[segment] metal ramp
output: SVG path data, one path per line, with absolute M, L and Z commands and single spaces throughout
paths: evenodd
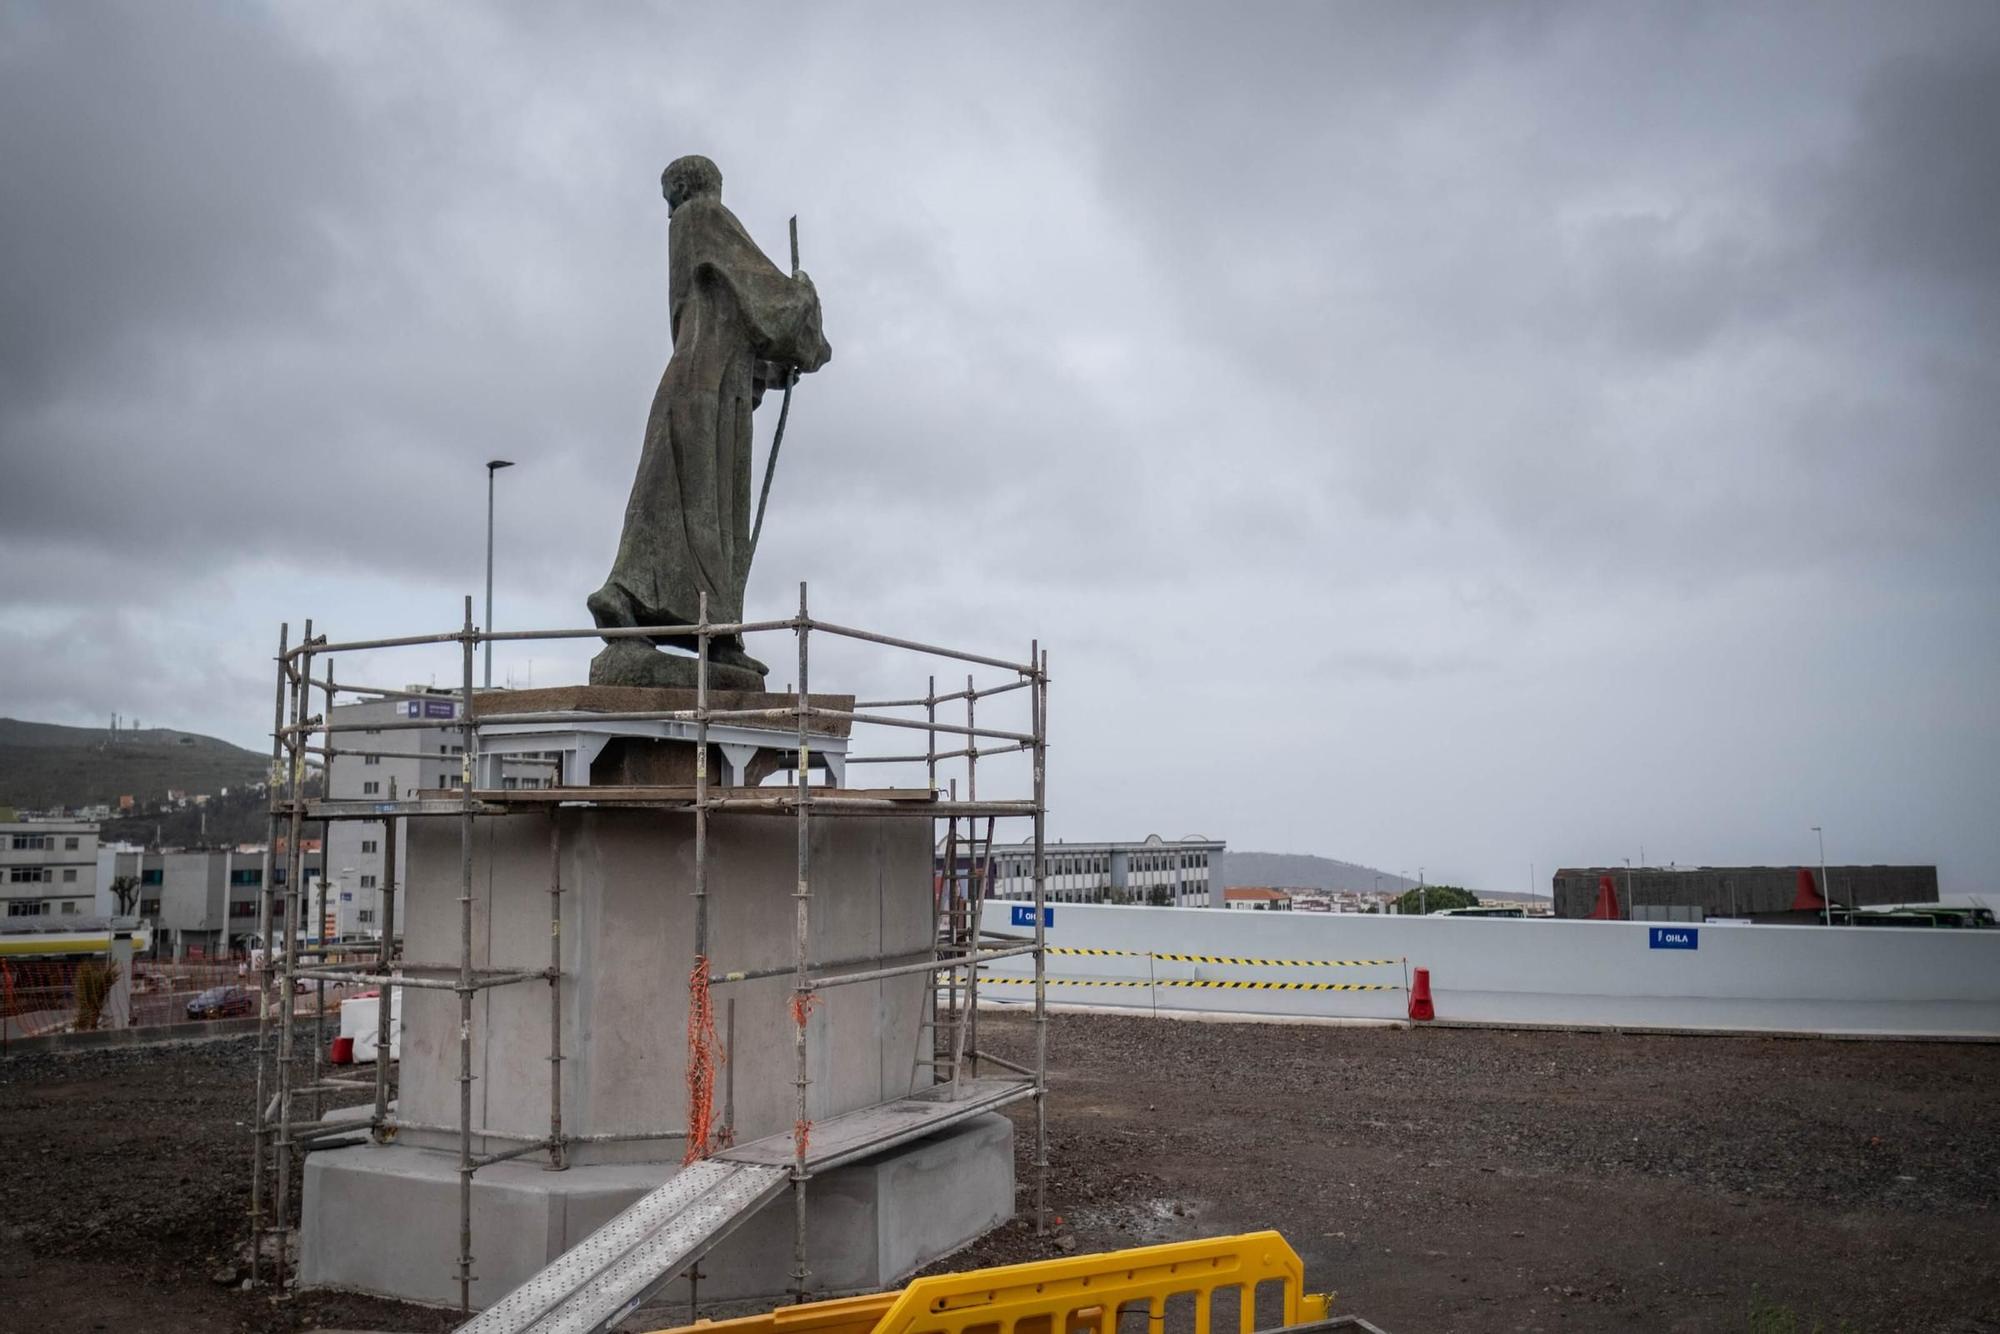
M 788 1186 L 795 1153 L 791 1134 L 782 1133 L 740 1145 L 684 1169 L 556 1259 L 516 1289 L 460 1327 L 457 1334 L 594 1334 L 618 1323 Z M 807 1172 L 823 1171 L 876 1154 L 991 1110 L 1034 1095 L 1034 1084 L 1027 1080 L 982 1078 L 965 1080 L 827 1119 L 812 1126 L 807 1158 Z
M 585 1334 L 616 1324 L 671 1278 L 786 1187 L 789 1175 L 785 1168 L 710 1160 L 691 1165 L 639 1200 L 509 1294 L 459 1328 L 459 1334 Z
M 955 1085 L 941 1084 L 901 1098 L 815 1122 L 811 1128 L 806 1164 L 809 1173 L 824 1171 L 867 1157 L 1033 1095 L 1032 1080 L 969 1077 Z M 789 1170 L 795 1156 L 792 1136 L 786 1132 L 725 1149 L 715 1159 L 748 1165 L 781 1166 Z

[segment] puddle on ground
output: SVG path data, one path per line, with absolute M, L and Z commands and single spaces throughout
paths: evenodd
M 1154 1197 L 1132 1203 L 1082 1207 L 1071 1211 L 1067 1221 L 1077 1231 L 1102 1231 L 1122 1234 L 1144 1243 L 1158 1243 L 1189 1239 L 1199 1234 L 1199 1217 L 1206 1203 L 1198 1200 Z

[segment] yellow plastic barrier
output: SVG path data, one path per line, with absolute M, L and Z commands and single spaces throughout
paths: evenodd
M 1120 1312 L 1145 1312 L 1150 1328 L 1160 1328 L 1170 1301 L 1185 1300 L 1192 1309 L 1194 1334 L 1252 1334 L 1259 1324 L 1260 1288 L 1264 1297 L 1264 1328 L 1288 1326 L 1326 1319 L 1327 1297 L 1304 1291 L 1303 1263 L 1279 1232 L 1268 1231 L 935 1276 L 915 1281 L 900 1291 L 781 1308 L 766 1315 L 692 1325 L 659 1334 L 1118 1334 Z M 1217 1328 L 1217 1297 L 1235 1327 L 1233 1331 Z

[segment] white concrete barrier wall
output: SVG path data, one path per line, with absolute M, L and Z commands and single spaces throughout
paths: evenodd
M 1403 966 L 1281 966 L 1167 961 L 1147 953 L 1318 961 L 1390 958 L 1429 969 L 1438 1019 L 1476 1022 L 1875 1035 L 2000 1038 L 2000 931 L 1410 917 L 1054 904 L 1046 940 L 1053 949 L 1128 951 L 1121 954 L 1050 954 L 1051 1001 L 1145 1010 L 1151 1008 L 1350 1018 L 1402 1018 L 1407 1011 Z M 1003 1001 L 1028 997 L 1033 960 L 1019 957 L 991 966 L 986 996 Z M 1173 985 L 1194 980 L 1395 985 L 1389 991 L 1230 989 Z M 1025 936 L 1033 929 L 1029 905 L 998 901 L 985 904 L 983 922 L 990 931 Z M 1146 986 L 1092 986 L 1108 982 L 1146 981 Z

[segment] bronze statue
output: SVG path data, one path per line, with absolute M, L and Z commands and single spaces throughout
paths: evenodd
M 661 184 L 669 209 L 669 292 L 673 350 L 654 399 L 614 567 L 586 604 L 599 628 L 692 624 L 698 620 L 699 594 L 706 593 L 710 622 L 740 622 L 752 554 L 752 415 L 769 387 L 788 388 L 797 375 L 817 370 L 830 359 L 816 290 L 804 271 L 783 272 L 762 253 L 720 198 L 722 174 L 708 158 L 688 155 L 667 166 Z M 591 684 L 677 686 L 694 684 L 694 660 L 658 651 L 653 642 L 693 649 L 693 637 L 612 639 L 590 665 Z M 711 683 L 723 689 L 761 689 L 767 668 L 746 653 L 738 636 L 711 639 Z

